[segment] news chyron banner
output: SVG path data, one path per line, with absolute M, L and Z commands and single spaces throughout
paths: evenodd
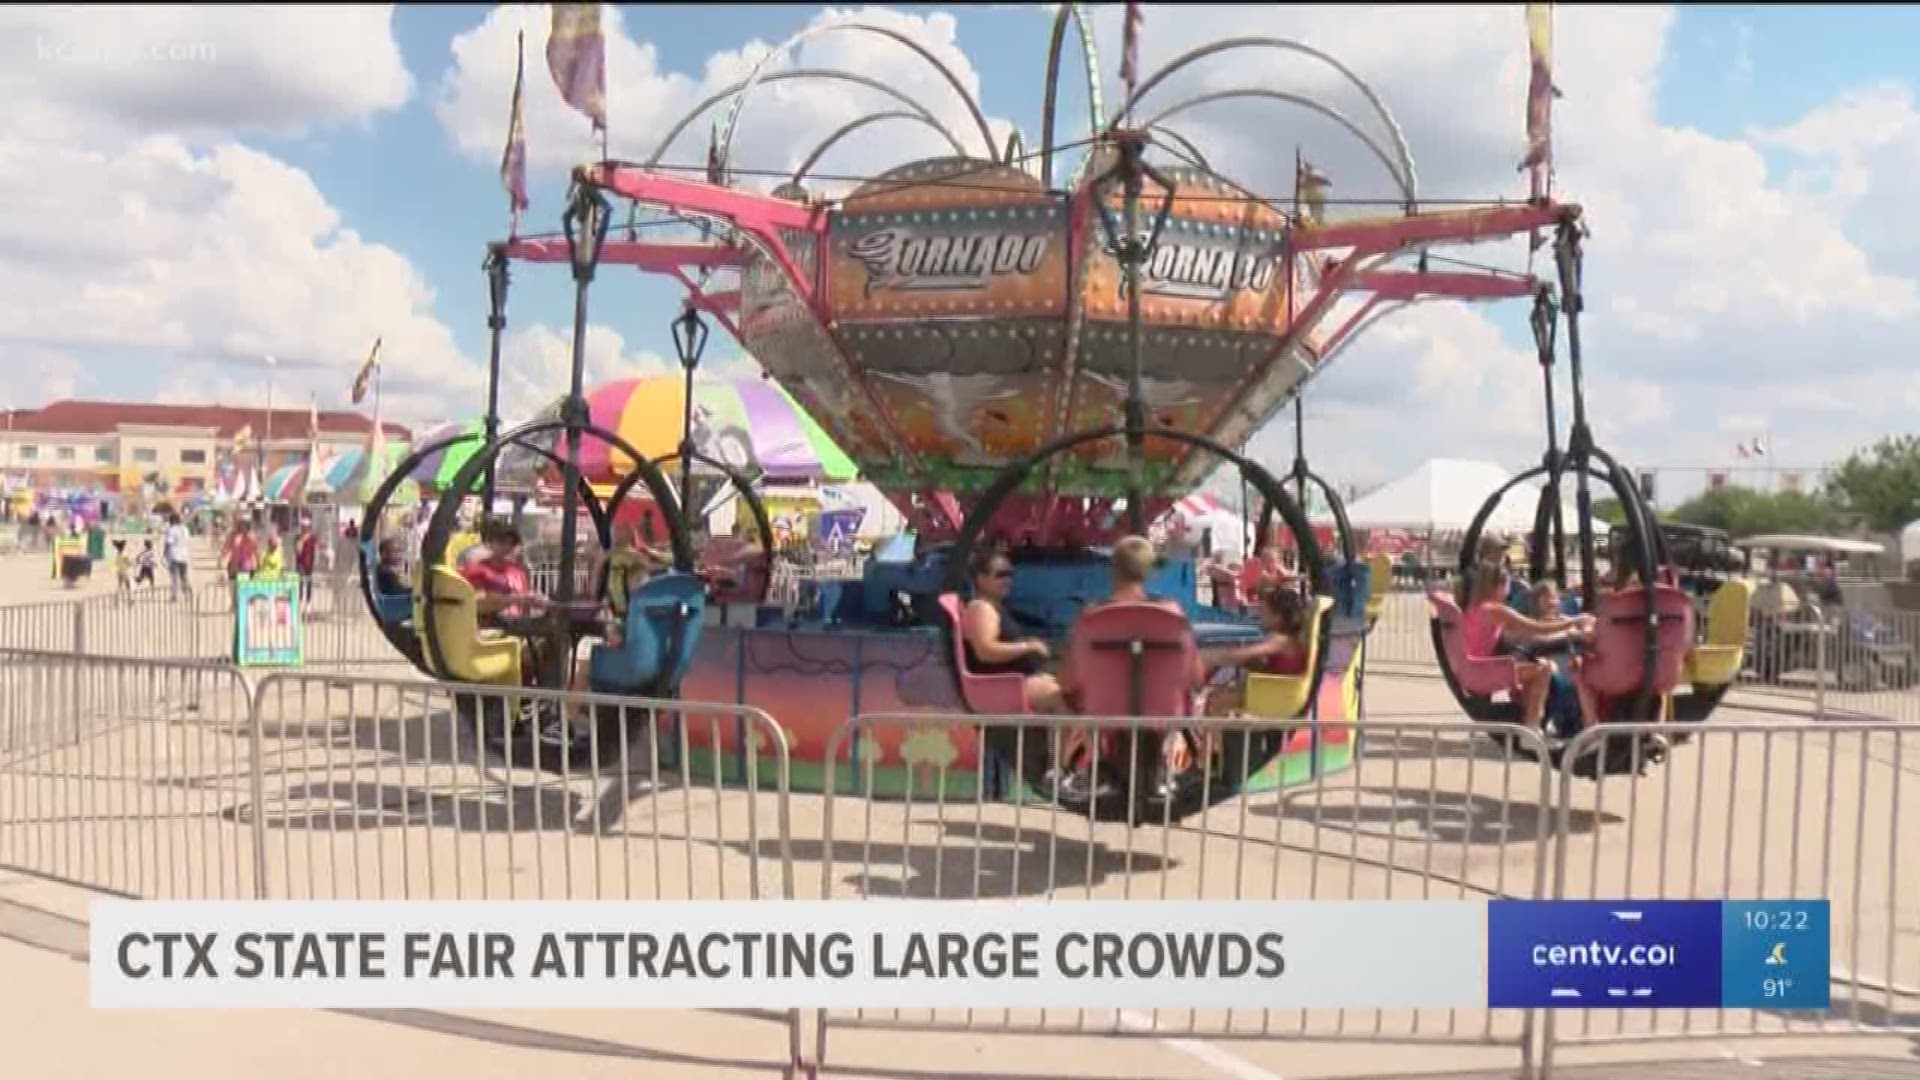
M 101 902 L 92 905 L 91 1002 L 117 1008 L 540 1008 L 1381 1007 L 1827 1007 L 1829 934 L 1825 901 L 1742 904 L 1716 902 L 1085 902 L 959 901 L 609 903 Z

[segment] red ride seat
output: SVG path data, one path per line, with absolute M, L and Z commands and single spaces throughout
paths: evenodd
M 1637 696 L 1643 687 L 1647 590 L 1639 587 L 1603 595 L 1596 604 L 1596 638 L 1578 676 L 1594 692 L 1607 698 Z M 1695 614 L 1691 598 L 1683 591 L 1667 584 L 1653 587 L 1653 609 L 1659 620 L 1653 689 L 1659 694 L 1669 694 L 1683 679 L 1686 658 L 1694 643 Z
M 1499 693 L 1515 693 L 1519 687 L 1519 678 L 1514 659 L 1509 656 L 1472 657 L 1466 651 L 1462 626 L 1464 616 L 1458 604 L 1449 593 L 1437 589 L 1427 595 L 1441 629 L 1440 637 L 1446 650 L 1446 662 L 1462 692 L 1477 697 L 1490 697 Z
M 1151 603 L 1121 602 L 1089 609 L 1078 618 L 1069 645 L 1081 713 L 1096 716 L 1184 717 L 1192 713 L 1197 644 L 1190 623 L 1182 613 Z
M 1018 673 L 978 674 L 971 672 L 968 666 L 964 632 L 963 606 L 957 594 L 945 593 L 938 597 L 939 607 L 946 620 L 954 651 L 953 663 L 962 700 L 969 712 L 989 716 L 1025 714 L 1031 712 L 1025 689 L 1025 676 Z

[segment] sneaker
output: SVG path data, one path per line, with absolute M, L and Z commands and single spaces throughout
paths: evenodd
M 1091 801 L 1093 795 L 1087 776 L 1081 771 L 1055 767 L 1048 770 L 1045 779 L 1047 789 L 1052 799 L 1064 804 L 1081 804 Z

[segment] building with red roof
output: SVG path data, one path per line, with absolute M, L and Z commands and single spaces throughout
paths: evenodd
M 0 473 L 10 486 L 26 485 L 40 490 L 71 489 L 132 490 L 149 477 L 162 477 L 171 491 L 183 494 L 212 489 L 221 470 L 258 469 L 263 477 L 283 464 L 304 459 L 314 441 L 324 453 L 367 444 L 374 421 L 356 412 L 277 409 L 125 402 L 59 400 L 36 409 L 0 411 Z M 383 424 L 387 441 L 406 441 L 411 434 L 403 425 Z

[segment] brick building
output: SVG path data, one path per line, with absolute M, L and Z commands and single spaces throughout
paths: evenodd
M 37 409 L 0 411 L 0 473 L 10 488 L 24 484 L 43 491 L 61 488 L 133 490 L 149 475 L 163 476 L 172 491 L 182 494 L 213 488 L 221 465 L 258 469 L 263 477 L 282 464 L 306 458 L 312 415 L 308 409 L 264 409 L 120 402 L 61 400 Z M 318 440 L 322 453 L 366 444 L 373 428 L 371 418 L 354 412 L 321 411 L 318 415 Z M 388 441 L 405 441 L 410 433 L 402 425 L 384 424 Z

